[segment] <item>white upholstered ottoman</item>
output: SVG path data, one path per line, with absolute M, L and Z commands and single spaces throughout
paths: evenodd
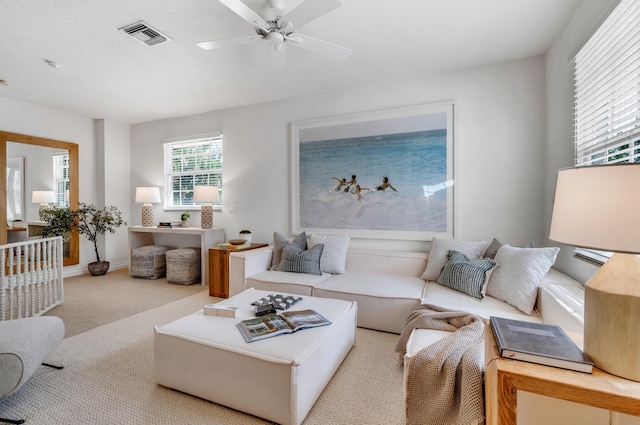
M 289 425 L 301 423 L 355 342 L 357 305 L 353 302 L 304 296 L 302 301 L 294 305 L 290 310 L 314 309 L 331 321 L 331 325 L 307 329 L 254 342 L 246 343 L 236 326 L 239 321 L 254 317 L 252 303 L 272 292 L 250 289 L 219 303 L 223 305 L 241 308 L 237 318 L 204 315 L 202 310 L 155 329 L 154 342 L 154 378 L 156 383 L 281 424 Z

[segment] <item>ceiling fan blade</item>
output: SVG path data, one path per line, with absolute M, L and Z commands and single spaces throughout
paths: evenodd
M 237 38 L 221 40 L 214 41 L 210 41 L 197 43 L 198 46 L 206 50 L 237 46 L 247 44 L 255 40 L 259 40 L 262 39 L 258 36 L 254 35 L 253 36 L 249 36 Z
M 281 71 L 285 70 L 286 66 L 286 49 L 284 45 L 279 49 L 277 50 L 272 47 L 271 49 L 270 60 L 269 68 L 276 71 Z
M 262 17 L 257 14 L 244 3 L 239 0 L 218 0 L 246 21 L 253 25 L 257 22 L 262 26 L 269 26 Z
M 348 48 L 325 41 L 300 33 L 296 33 L 294 34 L 303 40 L 299 43 L 291 43 L 291 45 L 316 53 L 322 54 L 335 59 L 345 61 L 350 57 L 352 50 Z
M 284 21 L 289 21 L 293 23 L 293 28 L 298 28 L 341 6 L 341 0 L 307 0 L 301 4 L 283 17 L 278 20 L 278 24 Z

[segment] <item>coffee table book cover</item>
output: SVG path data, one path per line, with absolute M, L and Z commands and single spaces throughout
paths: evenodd
M 236 325 L 247 343 L 284 334 L 292 333 L 302 329 L 323 326 L 331 324 L 331 322 L 319 313 L 311 309 L 296 311 L 285 311 L 279 314 L 273 313 L 251 319 L 243 320 Z
M 567 335 L 559 326 L 547 324 L 515 320 L 492 316 L 489 321 L 496 341 L 497 347 L 501 357 L 514 359 L 587 373 L 592 373 L 593 363 L 589 358 Z

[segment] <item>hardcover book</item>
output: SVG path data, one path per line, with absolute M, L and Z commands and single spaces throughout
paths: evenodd
M 273 313 L 251 319 L 243 320 L 236 325 L 247 343 L 284 334 L 292 333 L 304 329 L 315 327 L 323 326 L 331 324 L 329 320 L 314 310 L 309 309 L 297 311 L 286 311 L 279 314 Z
M 568 336 L 559 326 L 547 324 L 521 321 L 491 316 L 490 325 L 494 335 L 500 356 L 505 358 L 509 358 L 587 373 L 592 373 L 593 363 L 589 358 Z

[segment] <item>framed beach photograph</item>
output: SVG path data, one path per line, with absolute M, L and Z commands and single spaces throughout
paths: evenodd
M 355 238 L 418 240 L 453 237 L 453 102 L 446 102 L 334 117 L 293 122 L 291 126 L 291 148 L 292 232 L 347 234 Z

